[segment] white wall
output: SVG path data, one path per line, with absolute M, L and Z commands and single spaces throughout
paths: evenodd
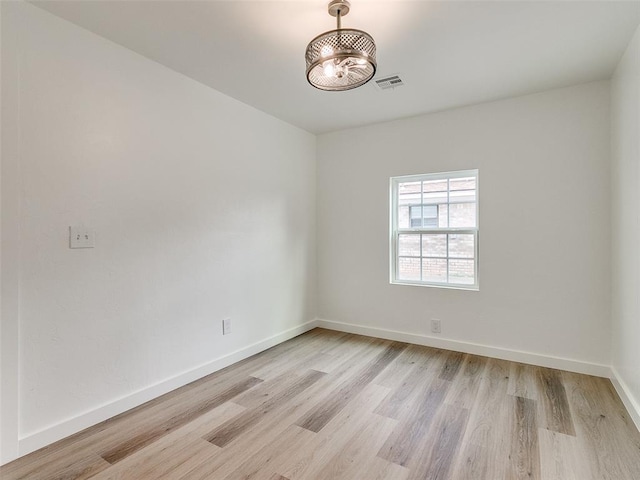
M 445 346 L 527 360 L 559 357 L 577 362 L 558 362 L 561 367 L 607 374 L 610 357 L 610 270 L 609 83 L 605 81 L 323 135 L 318 138 L 318 283 L 319 318 L 355 325 L 361 328 L 326 323 L 337 327 L 385 335 L 385 330 L 415 334 L 396 338 L 424 339 L 426 344 L 444 345 L 430 338 L 430 318 L 442 319 L 442 338 L 450 340 Z M 479 168 L 480 185 L 479 292 L 389 284 L 389 176 Z M 535 354 L 527 357 L 507 354 L 513 350 Z
M 2 2 L 2 90 L 3 111 L 2 178 L 3 292 L 2 341 L 3 389 L 3 461 L 23 453 L 233 361 L 302 331 L 315 316 L 315 137 L 23 2 Z M 96 231 L 96 249 L 74 250 L 68 249 L 68 226 L 83 224 Z M 233 333 L 222 338 L 220 321 L 229 315 L 233 321 Z
M 626 395 L 629 409 L 634 413 L 636 422 L 640 429 L 640 193 L 640 26 L 632 40 L 612 79 L 612 277 L 613 369 Z

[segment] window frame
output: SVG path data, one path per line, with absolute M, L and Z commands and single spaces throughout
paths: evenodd
M 390 177 L 390 283 L 397 285 L 406 285 L 479 291 L 479 191 L 479 169 L 474 169 L 413 175 Z M 476 182 L 475 195 L 475 213 L 476 223 L 475 227 L 418 227 L 398 228 L 398 191 L 401 183 L 441 180 L 453 180 L 466 177 L 475 177 Z M 472 234 L 474 238 L 474 284 L 452 283 L 448 281 L 448 267 L 447 270 L 447 282 L 439 282 L 420 280 L 407 280 L 398 278 L 398 267 L 399 263 L 398 240 L 400 234 Z M 471 202 L 450 202 L 449 187 L 447 185 L 447 205 Z M 443 258 L 450 261 L 448 241 L 449 237 L 447 235 L 447 256 Z M 422 257 L 422 239 L 420 245 L 420 257 L 406 257 L 422 259 L 427 257 Z M 425 205 L 423 201 L 418 205 Z M 449 209 L 447 215 L 451 214 Z M 408 223 L 411 225 L 411 218 Z

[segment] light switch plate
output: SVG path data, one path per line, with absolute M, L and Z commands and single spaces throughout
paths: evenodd
M 95 248 L 95 233 L 86 227 L 80 226 L 74 227 L 69 227 L 70 236 L 69 237 L 69 248 L 73 249 L 80 248 Z

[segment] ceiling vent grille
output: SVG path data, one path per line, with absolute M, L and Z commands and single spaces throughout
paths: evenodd
M 404 85 L 404 83 L 400 76 L 396 74 L 397 75 L 392 75 L 381 78 L 374 81 L 377 88 L 381 90 L 393 89 Z

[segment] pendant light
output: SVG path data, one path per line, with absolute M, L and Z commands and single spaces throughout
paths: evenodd
M 332 0 L 328 5 L 328 13 L 337 18 L 337 29 L 326 32 L 314 38 L 308 45 L 306 51 L 306 73 L 307 79 L 311 85 L 319 89 L 329 91 L 342 91 L 356 88 L 368 82 L 375 74 L 377 65 L 376 60 L 376 46 L 372 37 L 367 33 L 361 30 L 341 28 L 341 17 L 349 13 L 350 3 L 346 0 Z

